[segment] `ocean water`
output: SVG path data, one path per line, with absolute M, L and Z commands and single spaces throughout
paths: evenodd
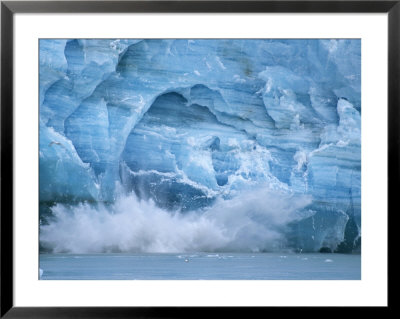
M 41 280 L 361 280 L 361 255 L 331 254 L 305 254 L 283 253 L 195 253 L 173 254 L 136 253 L 138 254 L 40 254 L 40 263 L 39 276 Z

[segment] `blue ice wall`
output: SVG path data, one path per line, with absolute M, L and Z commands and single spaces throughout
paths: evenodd
M 170 210 L 191 211 L 212 205 L 217 198 L 232 198 L 242 191 L 259 187 L 263 187 L 312 196 L 312 203 L 306 207 L 307 217 L 291 225 L 288 236 L 293 238 L 292 246 L 300 249 L 317 250 L 324 246 L 334 249 L 342 241 L 349 219 L 354 219 L 360 229 L 361 211 L 361 40 L 80 40 L 40 40 L 40 201 L 47 202 L 114 201 L 119 194 L 133 192 L 142 199 L 152 199 L 159 206 Z

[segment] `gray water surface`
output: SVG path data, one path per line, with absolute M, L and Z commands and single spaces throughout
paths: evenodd
M 40 268 L 42 272 L 41 280 L 361 280 L 361 255 L 325 254 L 244 253 L 202 253 L 160 254 L 140 253 L 138 254 L 40 254 Z

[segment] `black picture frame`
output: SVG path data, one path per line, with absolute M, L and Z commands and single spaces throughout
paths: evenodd
M 277 307 L 229 308 L 220 307 L 212 309 L 204 307 L 194 309 L 185 307 L 157 307 L 153 308 L 137 307 L 38 307 L 29 308 L 14 307 L 13 300 L 13 53 L 13 21 L 15 13 L 87 13 L 158 12 L 162 13 L 236 12 L 254 13 L 259 12 L 282 13 L 388 13 L 388 19 L 388 164 L 388 218 L 396 213 L 399 179 L 399 157 L 400 131 L 399 127 L 400 81 L 400 0 L 394 1 L 277 1 L 273 1 L 1 1 L 1 301 L 0 318 L 172 318 L 214 315 L 221 316 L 237 315 L 252 316 L 252 310 L 264 315 L 279 311 Z M 309 307 L 289 307 L 300 317 Z M 388 306 L 379 308 L 388 311 L 392 303 L 389 295 Z M 322 313 L 326 313 L 326 307 L 317 307 Z M 334 314 L 342 308 L 337 307 L 330 310 Z M 394 233 L 389 231 L 389 237 Z M 388 237 L 388 248 L 390 242 Z

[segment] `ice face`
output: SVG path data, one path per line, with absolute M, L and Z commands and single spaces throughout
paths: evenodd
M 222 200 L 232 201 L 241 194 L 262 189 L 282 193 L 282 201 L 301 196 L 313 199 L 298 207 L 293 201 L 296 218 L 287 218 L 275 228 L 286 235 L 286 244 L 293 248 L 316 251 L 322 247 L 335 249 L 344 238 L 346 226 L 351 219 L 360 229 L 361 203 L 361 100 L 360 96 L 361 44 L 359 40 L 80 40 L 40 40 L 40 203 L 66 202 L 73 205 L 83 201 L 112 203 L 123 194 L 133 194 L 142 200 L 153 201 L 159 208 L 183 214 L 210 210 Z M 267 221 L 263 218 L 251 231 L 258 229 L 262 232 Z M 251 212 L 252 220 L 257 220 L 258 213 Z
M 40 188 L 39 186 L 40 201 L 56 202 L 90 200 L 97 200 L 99 197 L 99 188 L 93 170 L 88 163 L 84 163 L 78 155 L 72 143 L 64 136 L 54 131 L 53 128 L 45 126 L 40 121 L 40 145 L 39 160 Z

